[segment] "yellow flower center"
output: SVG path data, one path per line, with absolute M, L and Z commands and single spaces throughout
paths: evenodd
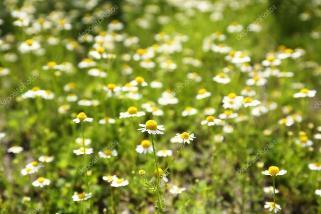
M 188 140 L 190 136 L 188 132 L 184 132 L 180 134 L 180 137 L 185 140 Z
M 107 85 L 107 88 L 112 91 L 114 91 L 114 90 L 116 87 L 116 85 L 112 83 L 111 83 Z
M 52 61 L 51 61 L 47 63 L 47 66 L 50 68 L 52 68 L 56 66 L 57 65 L 56 62 Z
M 98 47 L 96 50 L 99 54 L 103 54 L 105 51 L 106 50 L 102 47 Z
M 31 39 L 29 39 L 25 41 L 27 45 L 31 46 L 33 44 L 33 40 Z
M 270 166 L 268 169 L 269 173 L 273 176 L 276 176 L 279 172 L 280 171 L 278 167 L 274 166 Z
M 41 89 L 38 87 L 34 87 L 33 86 L 32 91 L 39 91 Z
M 85 193 L 83 192 L 81 193 L 79 193 L 78 196 L 79 199 L 85 199 Z
M 34 161 L 30 164 L 35 167 L 36 166 L 38 165 L 38 162 L 36 161 Z
M 87 117 L 87 116 L 84 112 L 80 112 L 77 116 L 77 118 L 81 121 L 85 120 Z
M 272 55 L 271 55 L 267 57 L 267 60 L 271 62 L 275 60 L 275 57 Z
M 228 94 L 228 96 L 230 99 L 234 99 L 236 96 L 236 94 L 235 93 L 232 93 Z
M 146 129 L 153 130 L 157 130 L 157 125 L 158 125 L 156 121 L 154 120 L 149 120 L 145 123 Z
M 300 91 L 301 93 L 306 94 L 309 92 L 309 89 L 305 88 L 302 88 Z
M 144 78 L 143 78 L 139 76 L 135 78 L 135 81 L 139 84 L 145 83 L 144 82 Z
M 245 99 L 244 97 L 244 102 L 246 103 L 250 103 L 254 100 L 250 97 L 246 97 Z
M 308 137 L 305 135 L 301 135 L 300 138 L 301 143 L 306 143 L 308 141 Z
M 129 114 L 136 114 L 138 110 L 137 108 L 132 106 L 133 107 L 129 107 L 127 111 Z
M 44 177 L 40 177 L 37 179 L 39 183 L 43 183 L 45 180 L 45 178 Z
M 104 153 L 106 156 L 111 156 L 112 155 L 112 151 L 110 149 L 106 149 L 105 148 Z
M 226 110 L 225 112 L 224 110 L 224 114 L 228 116 L 229 116 L 234 112 L 230 110 Z
M 124 179 L 123 178 L 119 178 L 115 181 L 119 184 L 123 183 Z
M 164 171 L 160 168 L 159 167 L 156 171 L 155 169 L 155 175 L 159 177 L 162 177 L 164 175 Z
M 204 94 L 208 91 L 207 90 L 203 88 L 198 90 L 198 94 Z
M 215 119 L 215 117 L 213 116 L 207 116 L 206 120 L 209 122 L 213 122 Z
M 145 149 L 149 148 L 151 145 L 150 141 L 148 140 L 144 140 L 141 142 L 141 146 Z
M 142 55 L 143 55 L 148 51 L 145 49 L 138 49 L 137 52 L 137 54 Z

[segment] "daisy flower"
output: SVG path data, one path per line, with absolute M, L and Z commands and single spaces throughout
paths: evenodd
M 168 178 L 167 178 L 165 173 L 162 168 L 157 168 L 154 173 L 156 174 L 154 175 L 160 177 L 166 184 L 168 182 Z
M 278 176 L 283 175 L 287 173 L 287 171 L 283 169 L 280 170 L 277 166 L 271 166 L 268 168 L 269 169 L 262 172 L 263 175 Z
M 319 196 L 321 196 L 321 189 L 317 189 L 316 191 L 315 189 L 315 194 Z
M 201 100 L 199 99 L 204 99 L 212 95 L 211 94 L 211 93 L 206 90 L 205 88 L 202 88 L 198 90 L 198 94 L 196 95 L 196 99 Z
M 281 210 L 281 206 L 280 205 L 275 203 L 276 202 L 265 202 L 264 208 L 267 209 L 268 209 L 269 212 L 273 212 L 276 213 L 280 211 Z
M 54 157 L 52 156 L 40 156 L 38 159 L 39 161 L 45 163 L 49 163 L 53 161 L 54 159 Z
M 184 192 L 185 190 L 186 192 L 186 188 L 184 187 L 179 187 L 175 185 L 172 185 L 169 190 L 169 192 L 173 195 L 178 195 Z
M 111 186 L 114 187 L 123 187 L 128 185 L 129 184 L 128 180 L 122 178 L 114 177 L 111 183 Z
M 50 180 L 43 177 L 40 177 L 38 178 L 34 181 L 33 181 L 32 185 L 36 187 L 41 187 L 42 189 L 42 187 L 50 185 L 51 181 Z
M 172 150 L 160 150 L 157 152 L 157 156 L 160 157 L 167 157 L 172 156 L 173 153 Z
M 243 103 L 244 107 L 254 107 L 259 105 L 260 103 L 261 102 L 250 97 L 246 97 L 243 99 Z
M 91 139 L 89 138 L 84 138 L 84 139 L 81 137 L 77 137 L 75 141 L 77 145 L 82 145 L 80 146 L 84 145 L 87 146 L 91 144 Z
M 151 142 L 148 140 L 143 140 L 139 146 L 138 144 L 136 148 L 136 152 L 137 152 L 141 154 L 151 153 L 153 152 L 153 148 Z
M 264 187 L 263 189 L 264 193 L 271 195 L 273 195 L 274 193 L 275 190 L 275 194 L 277 194 L 279 193 L 279 190 L 277 189 L 274 190 L 274 189 L 273 186 L 267 186 L 269 187 Z
M 143 77 L 139 76 L 135 78 L 136 79 L 130 82 L 130 83 L 135 86 L 140 86 L 144 87 L 148 85 L 145 81 Z
M 177 133 L 176 136 L 171 139 L 171 142 L 174 143 L 182 143 L 186 144 L 185 143 L 189 144 L 196 138 L 193 133 L 184 132 L 182 133 Z
M 226 96 L 225 95 L 222 101 L 223 103 L 223 108 L 228 109 L 233 109 L 237 110 L 237 109 L 241 108 L 243 100 L 243 97 L 242 96 L 238 96 L 234 93 L 231 93 Z
M 107 92 L 108 96 L 110 97 L 114 95 L 118 95 L 120 93 L 121 89 L 122 88 L 112 83 L 107 84 L 109 85 L 103 87 L 103 90 Z
M 227 84 L 232 80 L 224 73 L 222 72 L 220 73 L 213 78 L 214 81 L 221 84 Z
M 321 163 L 317 162 L 313 163 L 310 163 L 308 166 L 310 170 L 316 171 L 320 171 L 321 169 Z
M 84 112 L 80 112 L 74 120 L 73 118 L 73 122 L 75 123 L 86 122 L 92 122 L 93 120 L 93 118 L 91 118 L 87 117 L 87 116 Z
M 99 157 L 106 159 L 104 158 L 107 158 L 108 159 L 112 157 L 116 157 L 118 154 L 116 150 L 104 149 L 105 150 L 101 151 L 98 153 Z
M 141 117 L 145 115 L 145 112 L 142 111 L 138 111 L 138 109 L 136 107 L 132 106 L 128 108 L 127 112 L 120 112 L 120 118 L 124 118 L 137 117 Z
M 293 97 L 296 98 L 301 98 L 310 97 L 314 97 L 316 93 L 316 90 L 310 90 L 306 88 L 302 88 L 299 92 L 294 94 Z
M 37 172 L 38 172 L 38 170 L 43 166 L 41 165 L 36 161 L 34 161 L 26 165 L 26 167 L 21 170 L 21 174 L 24 175 L 33 174 Z
M 210 115 L 208 116 L 207 116 L 205 120 L 201 121 L 201 125 L 213 126 L 216 125 L 222 125 L 225 123 L 220 119 L 213 117 L 215 116 Z
M 184 117 L 191 116 L 197 114 L 198 110 L 195 108 L 191 107 L 187 107 L 183 110 L 182 115 Z
M 80 192 L 82 193 L 75 192 L 72 197 L 73 201 L 77 201 L 76 202 L 80 201 L 84 201 L 89 199 L 93 196 L 92 195 L 91 193 Z
M 93 153 L 93 148 L 83 147 L 81 147 L 78 149 L 73 150 L 73 153 L 77 155 L 82 155 L 86 154 L 84 155 L 89 155 Z
M 154 120 L 149 120 L 144 124 L 140 124 L 138 125 L 142 128 L 137 129 L 143 133 L 146 132 L 149 134 L 156 135 L 165 133 L 163 131 L 165 130 L 163 126 L 164 125 L 158 125 L 156 121 Z
M 173 105 L 178 103 L 178 99 L 175 97 L 175 93 L 174 93 L 170 91 L 166 91 L 164 92 L 163 92 L 161 96 L 158 100 L 158 103 L 161 105 Z
M 105 116 L 102 120 L 101 118 L 98 123 L 104 125 L 105 124 L 109 124 L 107 123 L 112 124 L 113 124 L 117 121 L 115 119 L 111 118 L 110 118 L 106 116 L 106 118 Z
M 237 117 L 238 115 L 239 114 L 232 112 L 234 111 L 228 110 L 226 110 L 218 116 L 220 117 L 218 118 L 223 119 L 232 119 Z
M 13 146 L 8 149 L 8 153 L 18 154 L 22 152 L 23 151 L 23 147 L 17 146 Z

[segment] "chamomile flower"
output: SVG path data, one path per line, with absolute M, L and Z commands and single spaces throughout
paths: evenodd
M 226 110 L 218 116 L 220 117 L 218 118 L 223 119 L 232 119 L 237 117 L 238 115 L 239 114 L 235 113 L 231 110 Z
M 279 191 L 278 189 L 275 189 L 275 191 L 273 186 L 268 186 L 263 188 L 264 193 L 271 195 L 275 194 L 274 193 L 274 191 L 276 195 L 277 193 L 278 195 Z
M 78 149 L 73 150 L 73 153 L 77 155 L 77 156 L 80 155 L 89 155 L 93 153 L 93 148 L 85 147 L 81 147 Z
M 169 192 L 173 195 L 178 195 L 184 192 L 185 190 L 186 192 L 186 188 L 184 187 L 179 187 L 175 185 L 172 185 L 169 190 Z
M 175 97 L 175 93 L 174 93 L 170 91 L 166 91 L 164 92 L 163 92 L 161 96 L 158 100 L 158 103 L 161 105 L 173 105 L 178 103 L 178 99 Z
M 46 186 L 50 185 L 51 181 L 49 179 L 42 177 L 37 178 L 35 181 L 33 181 L 32 185 L 36 187 L 40 187 L 42 188 Z
M 276 57 L 272 54 L 268 55 L 267 57 L 262 63 L 263 66 L 277 66 L 281 64 L 281 60 Z
M 302 88 L 301 90 L 293 95 L 294 98 L 301 98 L 310 97 L 314 97 L 316 94 L 316 90 L 310 90 L 306 88 Z
M 81 193 L 75 192 L 72 197 L 73 201 L 77 202 L 82 201 L 84 201 L 90 199 L 92 197 L 92 193 L 88 193 L 82 192 Z
M 39 51 L 41 47 L 39 42 L 35 40 L 31 39 L 29 39 L 20 44 L 19 49 L 20 52 L 23 53 L 27 53 L 37 51 Z
M 5 138 L 6 134 L 7 133 L 1 132 L 0 133 L 0 141 Z
M 144 133 L 144 132 L 148 132 L 146 133 L 154 135 L 163 134 L 164 129 L 163 125 L 158 125 L 156 121 L 154 120 L 149 120 L 144 124 L 142 124 L 138 125 L 142 128 L 137 129 L 140 131 Z
M 148 140 L 143 140 L 138 146 L 137 144 L 136 151 L 137 152 L 141 154 L 152 153 L 153 151 L 152 143 Z
M 182 133 L 177 133 L 176 136 L 171 139 L 171 142 L 174 143 L 182 143 L 186 144 L 185 143 L 189 144 L 196 138 L 193 133 L 184 132 Z
M 309 169 L 315 171 L 320 171 L 321 169 L 321 163 L 317 162 L 313 163 L 308 164 Z
M 241 108 L 243 102 L 243 98 L 242 96 L 238 96 L 234 93 L 231 93 L 226 96 L 225 95 L 222 101 L 223 103 L 223 108 L 228 109 L 232 109 L 239 110 L 237 109 Z
M 122 90 L 121 87 L 118 86 L 112 83 L 107 84 L 109 85 L 103 87 L 103 91 L 104 89 L 105 93 L 106 91 L 109 97 L 116 95 L 117 96 L 121 91 Z
M 160 157 L 169 157 L 173 155 L 173 151 L 171 150 L 161 150 L 157 151 L 157 156 Z
M 158 169 L 154 171 L 155 176 L 159 177 L 160 178 L 166 183 L 168 182 L 168 179 L 165 172 L 164 172 L 162 168 L 158 167 L 160 168 L 156 168 Z
M 264 208 L 268 210 L 270 212 L 278 213 L 281 209 L 281 206 L 280 205 L 275 203 L 276 202 L 265 202 Z
M 80 112 L 74 120 L 73 118 L 73 122 L 75 123 L 88 122 L 92 122 L 93 120 L 93 118 L 91 118 L 87 117 L 87 116 L 84 112 Z
M 89 56 L 93 58 L 98 60 L 102 59 L 106 59 L 108 56 L 106 52 L 105 53 L 105 48 L 101 46 L 97 46 L 97 47 L 89 52 Z
M 243 103 L 244 107 L 254 107 L 259 105 L 260 103 L 261 102 L 250 97 L 246 97 L 243 99 Z
M 111 186 L 113 187 L 117 187 L 115 188 L 119 187 L 123 187 L 128 185 L 129 184 L 128 180 L 124 179 L 125 178 L 120 178 L 116 176 L 114 176 L 112 177 Z
M 302 146 L 303 147 L 309 147 L 313 145 L 313 142 L 310 140 L 309 139 L 306 133 L 304 132 L 300 132 L 299 135 L 299 139 L 296 140 L 296 142 L 297 144 Z
M 315 189 L 315 194 L 319 196 L 321 196 L 321 189 L 317 189 L 316 191 Z
M 140 86 L 144 87 L 148 85 L 147 82 L 145 82 L 144 78 L 140 76 L 137 77 L 132 81 L 131 82 L 132 85 L 136 86 Z
M 43 90 L 37 87 L 33 87 L 30 91 L 29 89 L 28 91 L 21 95 L 22 99 L 34 99 L 38 97 L 42 98 L 46 100 L 52 100 L 54 97 L 54 93 L 48 90 Z
M 99 120 L 98 123 L 103 125 L 106 124 L 113 124 L 117 121 L 116 120 L 107 116 L 105 117 L 104 118 Z
M 49 163 L 53 161 L 54 159 L 54 157 L 52 156 L 45 156 L 43 155 L 41 156 L 37 159 L 41 162 L 45 163 Z
M 90 58 L 86 58 L 82 60 L 78 65 L 79 68 L 88 68 L 96 66 L 96 62 L 92 59 Z
M 201 88 L 200 90 L 199 88 L 197 95 L 196 94 L 196 99 L 201 100 L 199 99 L 204 99 L 211 96 L 211 92 L 207 91 L 205 88 Z
M 9 153 L 18 154 L 22 152 L 23 151 L 23 147 L 17 146 L 13 146 L 9 148 L 7 152 Z
M 213 126 L 216 125 L 224 125 L 224 122 L 222 120 L 215 117 L 211 115 L 210 115 L 206 117 L 206 119 L 201 121 L 201 125 Z
M 262 171 L 262 174 L 265 175 L 275 176 L 279 176 L 283 175 L 287 173 L 287 171 L 283 169 L 280 170 L 277 166 L 271 166 L 267 169 L 269 170 Z
M 145 115 L 145 112 L 142 111 L 138 111 L 138 109 L 136 107 L 132 106 L 128 108 L 127 112 L 120 112 L 120 118 L 124 118 L 137 117 L 141 117 Z
M 106 158 L 108 159 L 112 157 L 116 157 L 118 154 L 116 150 L 104 149 L 103 151 L 99 151 L 98 155 L 100 155 L 98 156 L 105 159 Z
M 5 76 L 9 74 L 10 72 L 11 71 L 7 68 L 4 68 L 0 67 L 0 77 L 3 76 Z
M 228 76 L 228 75 L 222 72 L 220 73 L 213 78 L 214 81 L 221 84 L 228 84 L 231 80 Z
M 36 161 L 34 161 L 26 165 L 26 167 L 21 170 L 21 174 L 25 176 L 26 175 L 33 174 L 37 172 L 38 172 L 38 170 L 43 166 L 41 165 Z
M 190 107 L 189 106 L 185 108 L 182 112 L 182 116 L 184 117 L 191 116 L 197 114 L 198 110 L 196 108 Z

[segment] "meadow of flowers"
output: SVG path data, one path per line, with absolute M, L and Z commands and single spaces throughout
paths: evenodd
M 1 0 L 0 5 L 0 181 L 0 213 L 196 213 L 321 213 L 321 99 L 320 95 L 321 75 L 321 0 L 241 0 Z

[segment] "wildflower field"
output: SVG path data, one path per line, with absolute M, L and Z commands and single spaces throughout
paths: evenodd
M 321 33 L 321 0 L 64 0 L 0 0 L 0 213 L 106 213 L 110 214 L 161 213 L 197 214 L 244 213 L 321 213 Z

